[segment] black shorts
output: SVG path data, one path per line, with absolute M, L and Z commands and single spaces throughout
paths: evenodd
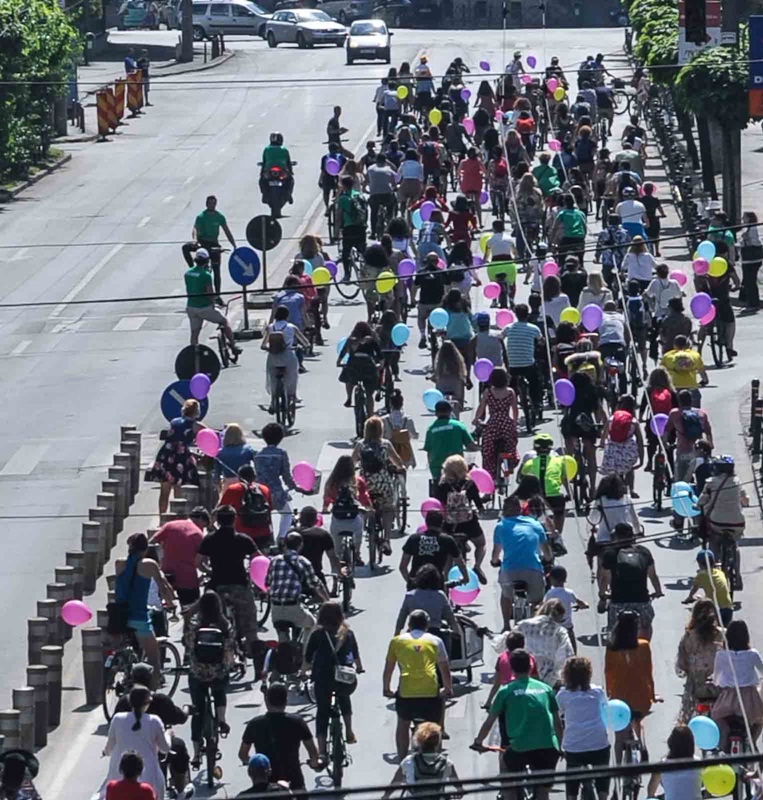
M 176 595 L 181 606 L 190 606 L 200 598 L 200 592 L 199 588 L 191 589 L 176 588 L 175 591 Z
M 566 767 L 571 770 L 577 767 L 590 766 L 594 767 L 601 766 L 608 766 L 610 758 L 610 746 L 599 750 L 579 752 L 565 752 Z M 595 786 L 597 793 L 601 793 L 608 792 L 610 780 L 607 776 L 595 779 Z M 577 796 L 580 781 L 576 780 L 566 780 L 567 794 Z
M 507 772 L 511 773 L 518 772 L 523 772 L 528 766 L 532 771 L 554 770 L 561 754 L 553 748 L 540 749 L 520 752 L 514 751 L 509 748 L 504 751 L 503 756 L 503 762 Z M 553 785 L 553 779 L 547 785 Z
M 569 416 L 564 416 L 561 421 L 561 433 L 566 438 L 576 438 L 593 442 L 597 440 L 598 435 L 596 430 L 584 430 L 575 424 L 574 419 Z
M 563 514 L 565 513 L 566 505 L 566 497 L 559 495 L 561 496 L 554 496 L 545 498 L 547 503 L 553 512 Z
M 440 696 L 419 698 L 404 698 L 397 696 L 395 703 L 395 709 L 398 716 L 405 721 L 421 720 L 429 722 L 440 723 L 442 718 L 443 706 L 443 700 Z

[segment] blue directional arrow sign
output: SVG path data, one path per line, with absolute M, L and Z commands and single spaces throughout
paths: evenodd
M 243 246 L 235 249 L 230 255 L 228 265 L 230 275 L 232 280 L 236 283 L 242 286 L 247 286 L 253 283 L 259 275 L 260 271 L 260 258 L 254 250 L 248 247 Z
M 181 412 L 183 404 L 186 400 L 193 398 L 190 387 L 190 380 L 179 380 L 167 386 L 161 396 L 160 405 L 161 410 L 165 418 L 170 422 L 174 419 L 181 416 Z M 203 419 L 207 413 L 209 405 L 208 397 L 199 401 L 200 409 L 200 415 L 199 419 Z

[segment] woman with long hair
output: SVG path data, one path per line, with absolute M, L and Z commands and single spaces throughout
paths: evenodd
M 554 687 L 561 678 L 562 671 L 567 659 L 575 655 L 568 631 L 562 624 L 566 613 L 564 604 L 558 598 L 550 598 L 541 604 L 532 618 L 523 620 L 516 624 L 515 629 L 525 636 L 525 648 L 536 659 L 539 679 Z
M 714 700 L 718 693 L 717 687 L 711 684 L 716 653 L 725 647 L 721 629 L 713 602 L 708 598 L 696 600 L 692 610 L 692 614 L 679 643 L 675 665 L 676 673 L 685 680 L 679 719 L 686 723 L 695 715 L 697 702 Z
M 368 417 L 373 414 L 374 406 L 374 393 L 378 385 L 379 372 L 378 364 L 382 359 L 382 355 L 378 340 L 369 324 L 364 321 L 360 321 L 355 324 L 352 331 L 337 356 L 337 367 L 343 366 L 343 359 L 347 356 L 347 362 L 339 376 L 340 382 L 344 383 L 346 388 L 346 400 L 344 404 L 346 408 L 352 408 L 352 397 L 355 386 L 362 383 L 366 391 L 366 409 Z
M 531 160 L 518 132 L 514 129 L 510 129 L 507 134 L 505 143 L 506 155 L 509 167 L 514 168 L 519 162 L 524 162 L 529 164 Z
M 436 356 L 432 378 L 437 389 L 445 395 L 453 395 L 457 398 L 459 414 L 464 405 L 464 390 L 467 373 L 465 361 L 455 344 L 450 340 L 446 339 L 441 345 Z
M 632 395 L 626 394 L 619 397 L 614 413 L 606 422 L 603 429 L 600 444 L 604 449 L 600 470 L 604 475 L 614 473 L 623 476 L 630 489 L 631 495 L 635 500 L 640 496 L 634 491 L 634 473 L 643 464 L 644 456 L 643 438 L 640 426 L 636 419 L 636 400 Z
M 352 532 L 355 549 L 355 562 L 362 567 L 361 550 L 364 521 L 364 512 L 372 506 L 365 479 L 357 474 L 354 461 L 351 455 L 341 455 L 337 460 L 324 487 L 323 513 L 332 512 L 329 532 L 334 540 L 335 548 L 339 552 L 342 532 Z
M 663 367 L 655 367 L 649 374 L 639 410 L 639 421 L 644 422 L 647 438 L 647 458 L 646 471 L 651 471 L 653 467 L 653 460 L 659 445 L 659 439 L 652 429 L 651 421 L 654 415 L 661 414 L 668 415 L 672 409 L 678 407 L 678 397 L 669 372 Z M 668 451 L 668 456 L 672 459 L 672 452 Z
M 582 291 L 578 303 L 578 310 L 582 311 L 587 305 L 596 305 L 603 309 L 605 303 L 613 299 L 612 292 L 606 287 L 601 273 L 597 272 L 590 272 L 587 276 L 587 285 Z
M 702 774 L 700 769 L 690 768 L 685 770 L 677 770 L 661 773 L 653 773 L 648 784 L 647 793 L 651 797 L 657 794 L 661 784 L 664 800 L 703 800 Z M 694 736 L 690 728 L 683 724 L 678 724 L 672 730 L 667 740 L 668 752 L 665 761 L 690 759 L 695 757 L 695 745 Z
M 557 275 L 550 275 L 544 279 L 542 286 L 543 307 L 546 317 L 551 319 L 555 329 L 560 323 L 560 316 L 562 311 L 571 305 L 569 297 L 561 291 L 561 281 Z M 550 337 L 555 339 L 555 334 Z
M 441 637 L 440 629 L 446 627 L 451 630 L 456 630 L 457 626 L 452 607 L 448 598 L 443 589 L 443 577 L 441 572 L 434 564 L 426 563 L 421 565 L 412 580 L 413 588 L 407 591 L 397 617 L 395 632 L 396 637 L 403 630 L 410 613 L 419 609 L 426 611 L 429 616 L 430 624 L 429 631 Z
M 474 424 L 483 424 L 481 447 L 483 468 L 496 479 L 499 461 L 498 457 L 499 443 L 501 444 L 500 452 L 509 454 L 508 462 L 510 473 L 514 470 L 519 461 L 517 450 L 518 407 L 516 394 L 509 384 L 509 375 L 503 367 L 494 367 L 489 379 L 489 385 L 485 390 L 474 414 Z M 483 420 L 487 412 L 487 421 Z
M 419 434 L 416 428 L 414 419 L 404 412 L 404 397 L 399 388 L 395 388 L 390 399 L 390 408 L 389 413 L 381 417 L 384 426 L 383 437 L 391 442 L 404 466 L 415 470 L 416 464 L 415 451 L 412 444 L 412 439 L 418 439 Z
M 653 279 L 653 273 L 656 267 L 655 257 L 649 252 L 643 236 L 635 235 L 622 262 L 621 272 L 625 273 L 627 282 L 633 280 L 637 281 L 642 292 L 647 291 Z
M 245 464 L 254 463 L 255 449 L 247 443 L 241 426 L 236 423 L 229 423 L 225 425 L 222 441 L 222 446 L 215 459 L 214 468 L 214 477 L 219 483 L 220 496 L 230 484 L 238 482 L 238 469 Z
M 474 334 L 471 315 L 469 311 L 468 299 L 463 296 L 459 290 L 451 289 L 444 297 L 442 305 L 448 313 L 448 322 L 446 330 L 446 335 L 458 349 L 464 360 L 466 367 L 466 388 L 471 390 L 472 386 L 470 378 L 470 372 L 472 360 L 472 341 Z
M 330 601 L 322 605 L 317 616 L 317 625 L 308 639 L 304 655 L 304 669 L 309 669 L 314 683 L 316 703 L 316 734 L 319 752 L 325 759 L 327 751 L 327 737 L 332 696 L 336 694 L 338 705 L 344 721 L 346 743 L 355 744 L 357 740 L 353 729 L 351 695 L 357 684 L 357 678 L 352 676 L 364 672 L 355 635 L 346 623 L 340 602 Z
M 342 167 L 338 176 L 340 186 L 344 177 L 351 177 L 353 181 L 353 190 L 358 191 L 363 191 L 363 172 L 361 164 L 353 159 L 348 159 Z

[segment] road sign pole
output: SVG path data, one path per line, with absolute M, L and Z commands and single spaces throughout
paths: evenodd
M 247 286 L 242 286 L 243 317 L 243 330 L 248 331 L 249 329 L 249 318 L 248 309 L 247 290 Z
M 263 275 L 263 288 L 266 292 L 268 290 L 267 277 L 267 251 L 265 243 L 267 240 L 267 218 L 264 214 L 262 217 L 262 238 L 263 244 L 262 257 L 263 265 L 262 263 Z

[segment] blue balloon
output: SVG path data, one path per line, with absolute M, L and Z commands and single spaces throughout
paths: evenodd
M 342 337 L 337 343 L 337 354 L 338 356 L 341 352 L 347 340 L 347 337 Z
M 609 701 L 601 707 L 601 716 L 605 725 L 615 731 L 622 731 L 630 724 L 631 716 L 631 711 L 628 705 L 622 700 L 614 699 Z
M 437 308 L 433 309 L 429 316 L 429 322 L 433 329 L 438 330 L 445 330 L 447 327 L 449 319 L 449 313 L 443 308 Z
M 409 338 L 410 332 L 407 326 L 403 323 L 398 323 L 391 329 L 391 340 L 393 344 L 399 347 L 405 344 Z
M 696 716 L 690 720 L 688 725 L 694 736 L 695 743 L 701 750 L 712 750 L 718 747 L 720 738 L 720 733 L 717 724 L 710 718 L 706 716 Z
M 716 252 L 716 248 L 713 242 L 706 240 L 700 243 L 697 248 L 697 253 L 700 258 L 710 261 L 715 257 Z
M 697 499 L 696 495 L 682 493 L 671 498 L 672 510 L 679 516 L 689 518 L 697 517 L 701 513 L 700 509 L 696 506 Z
M 469 576 L 469 580 L 467 584 L 462 584 L 457 587 L 459 591 L 466 592 L 474 591 L 475 589 L 479 588 L 479 581 L 475 572 L 471 569 L 467 568 L 467 572 Z M 463 579 L 459 567 L 455 566 L 450 569 L 450 570 L 447 576 L 447 581 L 459 581 Z
M 313 270 L 313 266 L 311 262 L 308 260 L 304 259 L 303 261 L 305 273 L 308 276 L 312 275 Z
M 422 398 L 426 407 L 429 411 L 433 412 L 437 403 L 445 398 L 442 392 L 436 389 L 428 389 L 423 394 Z
M 693 487 L 689 483 L 681 481 L 676 481 L 671 486 L 670 496 L 673 497 L 693 493 Z
M 411 216 L 411 220 L 413 227 L 417 229 L 421 229 L 423 225 L 423 219 L 420 210 L 416 208 L 413 212 Z

